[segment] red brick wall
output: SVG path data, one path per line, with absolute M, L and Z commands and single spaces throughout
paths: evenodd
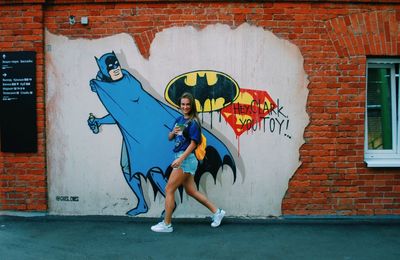
M 345 215 L 400 214 L 400 169 L 367 169 L 363 163 L 364 131 L 365 82 L 366 56 L 395 56 L 400 54 L 400 35 L 399 31 L 400 13 L 400 6 L 396 6 L 358 6 L 347 13 L 342 13 L 324 22 L 324 34 L 320 36 L 320 40 L 313 41 L 311 49 L 304 53 L 306 70 L 310 78 L 310 94 L 308 104 L 308 111 L 311 117 L 311 122 L 305 133 L 306 143 L 301 151 L 302 166 L 289 183 L 289 188 L 283 203 L 283 213 L 288 214 L 341 214 Z
M 0 210 L 47 211 L 47 193 L 45 151 L 45 120 L 44 87 L 44 61 L 43 44 L 44 40 L 43 31 L 44 26 L 43 21 L 43 10 L 41 4 L 28 4 L 24 5 L 0 5 L 0 47 L 1 51 L 36 51 L 37 55 L 37 80 L 36 84 L 37 88 L 37 107 L 38 149 L 38 153 L 4 153 L 0 152 Z
M 302 164 L 290 181 L 288 190 L 282 204 L 283 214 L 328 215 L 353 215 L 400 214 L 400 169 L 367 169 L 363 161 L 364 132 L 365 80 L 366 56 L 395 56 L 400 54 L 400 4 L 389 0 L 377 4 L 372 1 L 339 1 L 335 3 L 262 1 L 258 3 L 230 3 L 219 1 L 184 3 L 165 1 L 150 4 L 145 1 L 118 1 L 121 3 L 104 3 L 113 1 L 68 1 L 54 0 L 45 2 L 43 14 L 40 5 L 7 6 L 1 9 L 1 37 L 7 39 L 1 49 L 14 50 L 36 50 L 38 54 L 38 77 L 39 153 L 34 155 L 0 154 L 2 174 L 1 181 L 1 209 L 46 210 L 43 99 L 43 36 L 39 34 L 34 36 L 23 36 L 24 41 L 7 29 L 11 18 L 33 16 L 33 24 L 41 24 L 44 14 L 44 27 L 53 33 L 71 37 L 98 38 L 119 33 L 128 33 L 133 36 L 145 58 L 149 56 L 149 47 L 156 33 L 168 27 L 190 25 L 201 28 L 209 24 L 222 23 L 235 27 L 245 22 L 259 26 L 297 45 L 304 57 L 304 67 L 310 79 L 307 107 L 310 123 L 305 132 L 305 142 L 300 151 Z M 78 22 L 82 16 L 89 16 L 89 25 L 85 26 Z M 78 23 L 71 26 L 68 22 L 69 15 L 76 16 Z M 24 44 L 33 46 L 15 46 L 15 44 Z M 25 29 L 30 22 L 20 26 Z

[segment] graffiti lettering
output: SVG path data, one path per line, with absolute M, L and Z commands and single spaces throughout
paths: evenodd
M 276 133 L 282 135 L 291 139 L 291 136 L 285 133 L 289 128 L 289 117 L 284 111 L 284 106 L 281 105 L 279 99 L 277 99 L 277 105 L 271 106 L 271 103 L 265 102 L 263 103 L 258 100 L 253 99 L 248 105 L 237 103 L 233 103 L 233 111 L 236 115 L 239 122 L 238 129 L 241 132 L 257 131 L 261 131 L 265 133 Z M 240 117 L 238 115 L 242 116 Z
M 260 117 L 260 121 L 259 119 L 258 122 L 253 123 L 253 119 L 249 119 L 243 120 L 239 119 L 241 124 L 241 129 L 243 129 L 247 131 L 251 130 L 254 131 L 263 131 L 264 133 L 269 131 L 271 133 L 277 132 L 280 136 L 283 132 L 283 131 L 288 129 L 289 125 L 289 119 L 282 119 L 266 116 L 268 117 Z
M 246 112 L 249 108 L 246 106 L 242 105 L 239 103 L 234 103 L 233 106 L 234 114 L 245 114 Z
M 268 117 L 266 117 L 262 119 L 263 125 L 263 132 L 266 132 L 266 125 L 269 124 L 269 128 L 268 128 L 271 133 L 273 133 L 278 130 L 278 134 L 281 135 L 283 131 L 284 130 L 287 130 L 289 125 L 289 121 L 288 119 L 284 119 L 280 120 L 277 118 L 275 118 L 267 116 Z M 286 125 L 285 123 L 286 128 L 284 129 L 283 129 L 284 124 L 286 121 Z
M 56 200 L 59 201 L 65 201 L 78 202 L 79 200 L 79 196 L 56 196 Z
M 248 105 L 237 103 L 233 103 L 233 110 L 234 114 L 248 114 L 267 113 L 271 108 L 271 104 L 267 102 L 266 101 L 262 102 L 259 100 L 257 100 L 253 99 L 250 103 L 250 105 Z
M 284 107 L 280 105 L 280 101 L 278 97 L 277 102 L 277 109 L 276 107 L 273 111 L 272 109 L 272 113 L 278 116 L 278 117 L 282 116 L 286 118 L 287 118 L 289 117 L 282 112 L 282 111 Z

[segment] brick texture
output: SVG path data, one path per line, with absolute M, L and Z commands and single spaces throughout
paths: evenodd
M 342 1 L 323 2 L 319 1 L 300 2 L 292 1 L 229 2 L 221 1 L 187 2 L 173 1 L 64 1 L 52 0 L 42 4 L 2 6 L 0 13 L 0 42 L 2 50 L 36 50 L 38 54 L 38 77 L 39 153 L 34 155 L 28 154 L 0 154 L 1 184 L 0 209 L 29 210 L 46 210 L 46 169 L 45 164 L 43 70 L 43 29 L 72 38 L 84 38 L 93 39 L 121 33 L 128 33 L 133 36 L 143 56 L 149 57 L 149 47 L 156 33 L 173 26 L 191 26 L 202 28 L 210 24 L 221 23 L 234 27 L 246 22 L 269 30 L 279 37 L 290 41 L 298 46 L 304 58 L 304 67 L 310 79 L 307 108 L 311 120 L 304 134 L 305 142 L 300 151 L 302 164 L 291 179 L 282 206 L 282 214 L 287 215 L 367 215 L 400 214 L 400 169 L 368 169 L 363 162 L 364 142 L 365 74 L 367 56 L 398 56 L 400 49 L 400 4 L 396 1 Z M 89 25 L 76 24 L 72 26 L 67 22 L 70 15 L 74 15 L 78 19 L 83 16 L 89 16 Z
M 45 149 L 45 121 L 44 98 L 44 61 L 43 44 L 44 40 L 43 31 L 44 26 L 43 19 L 43 6 L 40 4 L 25 4 L 23 5 L 3 5 L 0 9 L 0 47 L 1 51 L 35 51 L 37 54 L 37 80 L 36 84 L 37 88 L 37 109 L 38 145 L 38 152 L 33 154 L 29 153 L 0 153 L 0 210 L 47 211 L 47 189 L 46 172 Z M 32 2 L 44 2 L 42 1 L 29 1 Z

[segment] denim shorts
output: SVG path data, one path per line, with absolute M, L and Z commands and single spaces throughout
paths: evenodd
M 195 175 L 196 169 L 197 171 L 198 161 L 196 157 L 195 157 L 194 153 L 190 153 L 187 157 L 182 163 L 180 167 L 183 171 L 185 173 L 190 173 L 191 175 Z M 175 154 L 175 159 L 179 158 L 184 152 L 185 151 L 180 151 L 176 153 Z

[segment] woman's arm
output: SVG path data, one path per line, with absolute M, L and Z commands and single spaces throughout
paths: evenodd
M 191 153 L 194 151 L 197 145 L 195 141 L 193 140 L 192 139 L 190 144 L 186 149 L 182 155 L 181 158 L 183 158 L 182 161 Z
M 174 130 L 168 133 L 168 140 L 170 141 L 174 139 L 175 137 L 175 135 Z

